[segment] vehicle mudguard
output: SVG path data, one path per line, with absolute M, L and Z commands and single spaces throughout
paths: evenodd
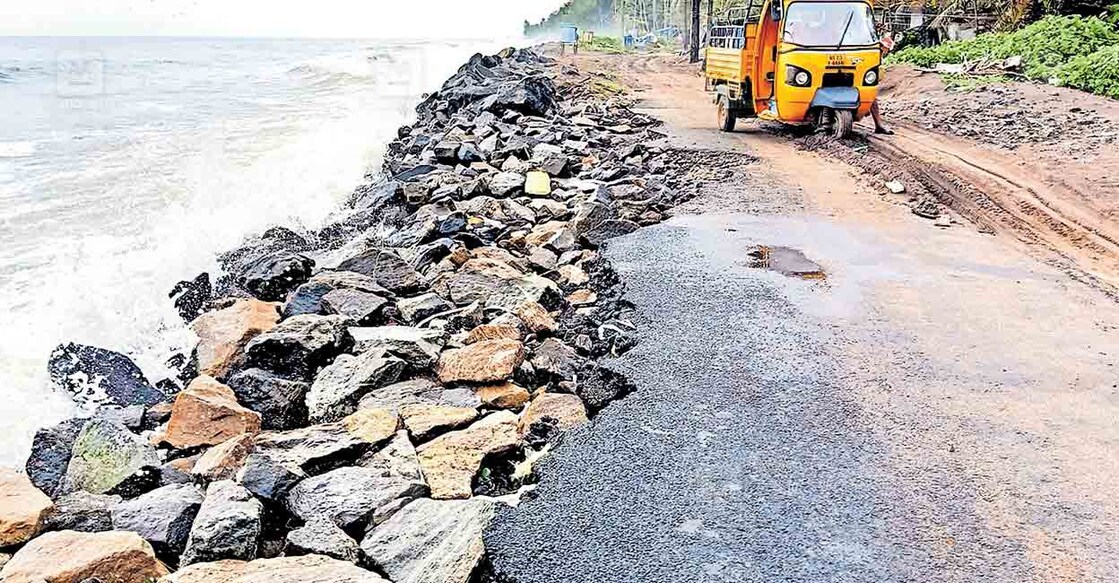
M 816 91 L 812 101 L 810 107 L 827 107 L 833 109 L 857 109 L 860 104 L 860 95 L 858 89 L 853 87 L 822 87 Z

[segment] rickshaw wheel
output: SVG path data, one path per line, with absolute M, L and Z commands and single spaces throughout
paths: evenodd
M 737 114 L 729 107 L 728 99 L 724 96 L 720 95 L 717 102 L 717 118 L 719 129 L 724 132 L 733 132 L 735 128 L 737 119 Z
M 835 138 L 842 139 L 849 137 L 852 133 L 854 120 L 853 112 L 850 110 L 839 110 L 834 112 L 834 124 L 832 128 L 832 133 Z

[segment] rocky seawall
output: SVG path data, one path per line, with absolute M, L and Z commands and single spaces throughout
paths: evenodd
M 64 344 L 49 359 L 51 378 L 83 408 L 84 416 L 38 431 L 24 472 L 0 470 L 0 582 L 207 582 L 256 581 L 389 582 L 465 582 L 481 578 L 485 557 L 482 533 L 499 504 L 515 505 L 533 487 L 533 464 L 561 445 L 564 431 L 588 422 L 596 413 L 632 390 L 632 384 L 609 368 L 609 359 L 634 345 L 622 284 L 598 252 L 609 240 L 658 221 L 700 187 L 695 157 L 656 144 L 655 120 L 632 111 L 615 87 L 529 51 L 509 49 L 495 56 L 476 55 L 418 107 L 418 120 L 389 145 L 382 172 L 357 189 L 337 219 L 314 233 L 275 228 L 221 257 L 226 274 L 198 276 L 177 286 L 170 298 L 200 339 L 193 353 L 172 360 L 180 375 L 152 383 L 126 356 L 96 347 Z

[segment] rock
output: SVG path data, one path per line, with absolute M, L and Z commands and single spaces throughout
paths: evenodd
M 536 275 L 527 275 L 503 262 L 485 258 L 475 258 L 468 261 L 456 272 L 440 278 L 435 284 L 435 288 L 456 304 L 463 305 L 479 303 L 489 308 L 498 308 L 509 309 L 526 301 L 540 301 L 547 298 L 559 295 L 556 283 Z
M 464 344 L 469 345 L 484 341 L 502 339 L 519 341 L 523 339 L 523 335 L 518 327 L 514 325 L 504 324 L 485 324 L 476 327 L 471 330 L 463 341 Z
M 583 234 L 583 240 L 593 247 L 599 247 L 609 239 L 614 238 L 628 234 L 637 230 L 641 227 L 635 222 L 623 219 L 612 219 L 604 222 Z
M 109 493 L 127 495 L 137 490 L 142 491 L 147 487 L 158 482 L 158 470 L 160 461 L 153 447 L 118 423 L 97 419 L 88 421 L 75 439 L 66 474 L 61 483 L 59 492 L 63 494 L 81 490 L 95 494 Z
M 73 444 L 88 420 L 75 418 L 66 420 L 54 426 L 37 430 L 35 434 L 26 467 L 27 476 L 38 489 L 51 496 L 57 491 L 70 461 Z
M 574 380 L 581 364 L 581 359 L 573 348 L 555 338 L 548 338 L 535 349 L 530 361 L 537 372 L 544 371 L 559 379 L 566 380 Z
M 201 273 L 192 280 L 179 281 L 168 295 L 183 321 L 190 322 L 199 316 L 207 303 L 213 298 L 213 287 L 208 273 Z
M 431 490 L 431 497 L 437 499 L 467 498 L 471 496 L 473 479 L 486 455 L 514 449 L 520 441 L 517 432 L 517 415 L 507 411 L 499 411 L 489 415 L 467 428 L 442 435 L 418 448 L 417 453 L 424 475 Z
M 401 326 L 384 326 L 371 328 L 351 328 L 350 332 L 355 341 L 354 350 L 361 353 L 376 351 L 382 351 L 404 360 L 409 368 L 416 371 L 428 369 L 434 365 L 447 338 L 442 331 L 424 328 L 416 328 Z
M 508 409 L 516 409 L 528 402 L 530 397 L 529 392 L 524 388 L 510 382 L 506 382 L 493 385 L 478 387 L 475 391 L 477 395 L 485 405 L 495 408 Z
M 397 294 L 407 294 L 419 291 L 422 286 L 421 278 L 414 268 L 400 257 L 397 253 L 378 249 L 373 249 L 343 261 L 339 266 L 338 270 L 351 271 L 372 277 L 380 285 Z
M 200 455 L 195 455 L 187 457 L 174 459 L 162 465 L 160 469 L 160 485 L 183 484 L 191 484 L 195 481 L 191 473 Z
M 262 529 L 262 504 L 254 498 L 248 490 L 230 481 L 219 481 L 211 484 L 207 489 L 205 499 L 194 521 L 185 550 L 181 558 L 182 565 L 230 559 L 248 560 L 256 557 Z
M 601 366 L 596 366 L 590 369 L 584 369 L 581 373 L 576 389 L 576 393 L 584 402 L 591 411 L 598 411 L 612 401 L 631 393 L 635 388 L 631 382 L 622 375 Z
M 246 433 L 232 438 L 207 450 L 198 459 L 191 470 L 192 476 L 208 482 L 233 479 L 241 468 L 245 460 L 255 447 L 254 436 Z
M 207 376 L 200 376 L 176 397 L 163 441 L 179 449 L 184 449 L 206 445 L 216 445 L 245 433 L 254 434 L 260 431 L 261 415 L 242 406 L 238 402 L 232 389 Z
M 370 532 L 362 542 L 361 548 L 369 558 L 396 583 L 468 583 L 485 554 L 483 534 L 494 514 L 496 504 L 489 500 L 441 501 L 422 499 L 410 503 L 386 522 Z
M 379 318 L 384 307 L 388 305 L 388 300 L 380 296 L 357 290 L 347 289 L 339 289 L 327 293 L 321 300 L 324 311 L 328 314 L 334 314 L 348 317 L 359 323 L 371 323 Z
M 524 359 L 524 344 L 515 340 L 488 340 L 472 344 L 464 348 L 449 350 L 443 353 L 439 361 L 438 372 L 439 380 L 445 383 L 458 382 L 477 382 L 482 383 L 503 381 L 511 377 L 514 371 Z
M 484 156 L 474 144 L 468 143 L 463 143 L 458 149 L 456 153 L 457 159 L 461 162 L 468 164 L 472 162 L 480 162 L 485 160 Z
M 203 501 L 203 496 L 194 486 L 182 484 L 175 484 L 158 488 L 135 499 L 122 502 L 112 509 L 112 522 L 114 530 L 135 532 L 151 544 L 158 554 L 170 556 L 179 554 L 183 551 L 194 520 Z
M 902 194 L 906 192 L 906 187 L 902 182 L 894 180 L 895 181 L 887 181 L 885 184 L 886 188 L 893 194 Z
M 551 177 L 547 172 L 539 171 L 533 171 L 528 173 L 524 180 L 524 189 L 526 194 L 534 196 L 546 196 L 550 195 L 552 191 L 551 186 Z
M 302 378 L 327 363 L 350 347 L 353 343 L 347 328 L 352 324 L 351 320 L 343 316 L 301 315 L 284 321 L 270 331 L 254 338 L 246 347 L 247 361 L 249 365 L 281 374 L 285 373 Z
M 47 517 L 44 524 L 44 531 L 67 531 L 100 532 L 113 530 L 112 519 L 112 508 L 123 500 L 118 496 L 90 494 L 86 492 L 79 491 L 58 498 L 54 503 L 54 507 Z
M 573 265 L 563 265 L 558 268 L 558 273 L 561 279 L 565 284 L 573 286 L 583 285 L 589 281 L 589 277 L 584 270 L 577 266 Z
M 386 409 L 362 409 L 342 419 L 341 425 L 346 428 L 347 434 L 369 444 L 378 444 L 388 440 L 393 436 L 400 426 L 400 420 L 397 412 Z
M 285 556 L 320 555 L 351 563 L 358 564 L 361 559 L 361 551 L 358 543 L 328 518 L 322 517 L 316 517 L 311 519 L 303 526 L 288 533 L 285 541 L 284 552 Z
M 592 305 L 597 302 L 597 294 L 591 289 L 584 288 L 575 291 L 568 295 L 567 300 L 572 307 L 578 307 Z
M 140 405 L 136 405 L 125 407 L 112 405 L 100 407 L 95 413 L 93 417 L 113 421 L 121 424 L 134 431 L 141 431 L 143 424 L 143 418 L 146 410 L 144 406 Z
M 276 251 L 260 258 L 247 265 L 238 275 L 238 284 L 258 298 L 267 302 L 283 301 L 287 294 L 310 278 L 316 263 L 306 256 L 288 251 Z
M 530 427 L 534 424 L 545 419 L 553 419 L 560 430 L 569 430 L 586 423 L 588 419 L 586 408 L 581 399 L 577 395 L 554 393 L 543 393 L 535 398 L 524 411 L 520 423 L 520 431 L 522 435 L 529 431 Z
M 322 475 L 305 479 L 291 490 L 286 501 L 287 508 L 294 515 L 306 521 L 318 517 L 328 518 L 342 529 L 362 528 L 371 523 L 380 523 L 407 502 L 426 493 L 426 487 L 421 483 L 393 477 L 384 477 L 375 470 L 359 467 L 346 467 L 337 469 Z
M 519 173 L 506 171 L 500 172 L 490 178 L 489 183 L 489 189 L 492 195 L 496 197 L 502 197 L 509 196 L 523 187 L 526 182 L 525 176 Z
M 294 486 L 308 475 L 297 464 L 291 461 L 262 453 L 253 453 L 247 457 L 242 468 L 238 474 L 237 481 L 255 496 L 276 502 L 281 501 Z
M 516 306 L 512 311 L 524 324 L 528 330 L 536 333 L 553 332 L 557 329 L 557 323 L 543 306 L 536 302 L 526 302 Z
M 127 357 L 122 354 L 101 348 L 70 343 L 60 346 L 53 351 L 48 362 L 48 370 L 52 383 L 68 393 L 79 406 L 91 408 L 97 405 L 114 404 L 127 407 L 136 404 L 150 406 L 166 399 L 166 395 L 151 385 L 140 369 Z
M 152 547 L 137 534 L 128 532 L 112 532 L 88 533 L 66 531 L 46 533 L 33 540 L 18 551 L 0 572 L 0 579 L 5 583 L 79 583 L 95 580 L 111 583 L 145 583 L 167 574 L 167 568 L 156 559 Z
M 400 410 L 400 414 L 407 429 L 417 441 L 424 441 L 435 434 L 464 426 L 475 420 L 479 413 L 473 408 L 452 407 L 439 405 L 423 404 L 404 405 Z
M 390 583 L 379 576 L 349 563 L 323 556 L 309 555 L 294 557 L 284 557 L 247 562 L 239 561 L 223 561 L 192 565 L 161 579 L 158 583 Z
M 0 468 L 0 547 L 7 547 L 24 543 L 39 533 L 43 528 L 45 519 L 54 506 L 49 496 L 37 489 L 26 475 L 6 468 Z
M 574 230 L 569 227 L 568 223 L 561 221 L 549 221 L 533 228 L 524 240 L 527 244 L 533 246 L 543 246 L 560 253 L 570 250 L 576 246 L 576 235 Z
M 316 315 L 325 313 L 322 303 L 322 298 L 327 294 L 335 290 L 334 286 L 325 283 L 312 280 L 300 286 L 290 294 L 281 311 L 284 320 L 294 316 L 312 314 Z
M 426 379 L 414 379 L 407 381 L 393 384 L 370 393 L 359 402 L 359 410 L 376 409 L 399 411 L 402 406 L 413 404 L 442 404 L 456 406 L 472 407 L 479 403 L 468 402 L 455 398 L 454 392 Z
M 392 440 L 377 452 L 368 454 L 358 461 L 358 465 L 376 471 L 378 475 L 385 477 L 393 477 L 419 483 L 425 483 L 415 448 L 412 444 L 407 431 L 398 431 Z
M 397 308 L 405 321 L 414 324 L 418 324 L 435 315 L 452 310 L 454 306 L 435 293 L 428 293 L 412 298 L 401 299 L 397 303 Z
M 533 247 L 528 256 L 528 260 L 530 264 L 538 268 L 540 271 L 547 272 L 554 270 L 557 266 L 557 257 L 555 253 L 541 247 Z
M 307 395 L 306 400 L 310 420 L 315 423 L 336 421 L 357 410 L 360 399 L 372 390 L 394 383 L 399 379 L 405 368 L 404 361 L 379 350 L 373 350 L 356 356 L 342 355 L 331 365 L 325 368 L 316 378 Z
M 310 383 L 285 379 L 265 370 L 255 368 L 240 372 L 229 379 L 228 384 L 233 391 L 238 402 L 261 415 L 261 428 L 268 430 L 279 430 L 290 429 L 306 425 L 307 415 L 305 400 L 310 388 Z
M 191 323 L 191 328 L 200 339 L 195 352 L 197 357 L 199 373 L 217 378 L 223 378 L 243 360 L 245 345 L 258 335 L 271 329 L 279 322 L 280 316 L 277 310 L 277 304 L 264 302 L 253 299 L 237 300 L 228 308 L 204 314 Z

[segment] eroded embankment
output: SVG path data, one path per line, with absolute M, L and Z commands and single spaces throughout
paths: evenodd
M 177 358 L 178 377 L 151 383 L 126 356 L 95 347 L 62 345 L 50 359 L 52 377 L 89 415 L 38 432 L 25 476 L 6 472 L 0 544 L 13 554 L 1 574 L 4 581 L 79 580 L 210 582 L 267 576 L 281 581 L 466 581 L 476 576 L 484 554 L 481 536 L 498 504 L 514 502 L 533 482 L 532 464 L 558 445 L 564 430 L 580 425 L 633 387 L 606 364 L 634 344 L 623 285 L 598 251 L 609 239 L 664 220 L 670 209 L 727 170 L 705 166 L 706 153 L 655 146 L 655 120 L 631 111 L 620 87 L 596 75 L 565 69 L 533 52 L 509 50 L 493 57 L 476 56 L 418 108 L 419 119 L 388 147 L 383 176 L 360 187 L 339 219 L 318 231 L 303 232 L 277 227 L 222 257 L 227 272 L 213 281 L 207 273 L 177 286 L 172 299 L 201 340 L 193 354 Z

